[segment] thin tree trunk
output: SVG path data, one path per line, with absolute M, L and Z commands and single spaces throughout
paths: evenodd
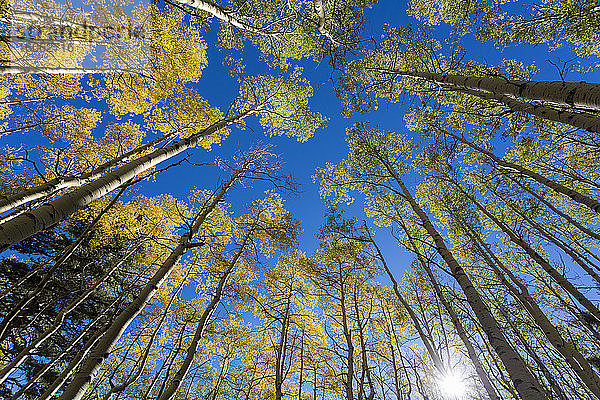
M 191 269 L 187 270 L 185 275 L 165 306 L 164 310 L 158 323 L 151 335 L 148 343 L 145 348 L 141 358 L 141 364 L 136 367 L 135 373 L 118 386 L 114 386 L 104 395 L 103 400 L 109 400 L 112 396 L 112 394 L 117 394 L 122 392 L 140 377 L 146 365 L 150 352 L 151 348 L 158 333 L 161 328 L 175 298 L 185 283 Z
M 300 355 L 300 368 L 298 386 L 298 400 L 302 400 L 302 383 L 303 379 L 304 361 L 304 328 L 302 328 L 301 342 Z
M 113 190 L 136 176 L 200 143 L 204 138 L 242 119 L 255 110 L 250 110 L 230 118 L 220 120 L 202 131 L 184 139 L 178 141 L 164 148 L 156 150 L 149 154 L 129 162 L 104 176 L 56 199 L 30 212 L 24 214 L 0 225 L 0 252 L 28 237 L 61 221 L 70 215 Z
M 338 272 L 340 287 L 340 305 L 342 316 L 342 322 L 343 334 L 348 348 L 347 355 L 347 369 L 345 385 L 346 396 L 346 400 L 353 400 L 354 361 L 354 346 L 352 340 L 352 335 L 348 325 L 346 306 L 346 295 L 344 287 L 344 281 L 341 264 L 338 267 Z
M 70 400 L 81 399 L 113 347 L 134 318 L 139 314 L 145 305 L 155 294 L 174 269 L 176 264 L 190 246 L 192 238 L 198 231 L 208 216 L 226 194 L 228 190 L 240 176 L 241 172 L 237 171 L 215 196 L 211 202 L 205 209 L 198 213 L 190 229 L 180 237 L 178 244 L 156 272 L 133 302 L 117 316 L 104 336 L 95 347 L 90 356 L 61 396 L 59 400 Z
M 548 187 L 553 190 L 570 198 L 576 202 L 588 207 L 596 213 L 600 213 L 600 203 L 595 199 L 582 194 L 561 184 L 551 180 L 537 173 L 519 165 L 505 160 L 486 150 L 468 141 L 460 136 L 437 127 L 442 133 L 451 137 L 488 157 L 501 167 L 517 172 L 524 176 L 531 178 L 538 183 Z
M 59 75 L 65 74 L 70 75 L 101 74 L 116 74 L 121 73 L 137 75 L 143 75 L 140 71 L 118 68 L 78 68 L 76 67 L 72 68 L 25 66 L 12 65 L 10 66 L 0 66 L 0 75 L 5 74 L 36 74 Z
M 535 377 L 529 370 L 525 362 L 506 339 L 499 325 L 462 267 L 447 248 L 442 237 L 435 228 L 427 215 L 419 206 L 396 172 L 386 159 L 381 159 L 388 171 L 397 183 L 406 199 L 415 213 L 419 218 L 424 228 L 434 241 L 435 249 L 449 267 L 453 276 L 461 287 L 471 307 L 482 326 L 492 346 L 508 372 L 512 382 L 520 396 L 525 400 L 541 399 L 548 399 L 547 395 Z
M 532 189 L 521 183 L 516 179 L 508 175 L 507 177 L 512 181 L 532 195 L 541 202 L 558 215 L 566 220 L 582 232 L 586 234 L 595 239 L 600 241 L 600 234 L 599 234 L 584 226 L 574 219 L 554 206 L 547 200 L 542 196 L 537 193 Z
M 24 190 L 0 200 L 0 214 L 21 206 L 31 201 L 50 196 L 62 190 L 83 185 L 100 178 L 105 173 L 122 162 L 127 162 L 133 157 L 139 156 L 156 144 L 162 143 L 174 135 L 170 133 L 140 146 L 120 156 L 114 158 L 104 163 L 88 173 L 84 173 L 77 176 L 67 177 L 58 177 L 35 187 Z
M 275 366 L 275 400 L 283 400 L 283 395 L 282 387 L 283 385 L 283 367 L 285 360 L 284 347 L 287 340 L 287 330 L 289 326 L 289 315 L 290 311 L 293 282 L 290 282 L 290 291 L 288 295 L 284 317 L 282 323 L 281 334 L 277 350 Z
M 548 381 L 549 389 L 556 392 L 559 399 L 564 400 L 568 400 L 568 399 L 561 387 L 555 379 L 552 373 L 548 369 L 535 350 L 530 345 L 528 341 L 522 334 L 518 328 L 509 317 L 508 313 L 504 308 L 501 301 L 497 301 L 502 315 L 512 329 L 514 334 L 522 345 L 526 353 L 530 356 L 541 371 L 546 380 Z
M 188 347 L 186 357 L 167 388 L 156 400 L 169 400 L 173 398 L 184 379 L 198 350 L 198 347 L 207 322 L 220 301 L 223 293 L 224 286 L 227 280 L 242 254 L 247 242 L 254 230 L 250 229 L 244 238 L 238 251 L 230 262 L 228 267 L 219 281 L 216 289 L 211 301 L 206 308 L 201 316 L 195 331 L 194 337 Z
M 365 231 L 369 237 L 369 240 L 373 245 L 383 266 L 386 273 L 391 280 L 394 292 L 396 296 L 407 312 L 417 332 L 436 368 L 440 373 L 444 373 L 444 368 L 443 363 L 437 351 L 425 333 L 417 316 L 413 309 L 400 292 L 398 284 L 395 278 L 391 272 L 383 255 L 379 247 L 373 238 L 370 232 L 365 225 Z
M 600 322 L 600 310 L 585 296 L 567 279 L 559 272 L 544 258 L 525 241 L 518 236 L 505 224 L 499 220 L 462 187 L 455 182 L 453 182 L 471 201 L 482 213 L 501 229 L 502 232 L 506 234 L 511 241 L 518 246 L 549 274 L 562 288 L 570 294 L 589 312 Z
M 558 330 L 547 317 L 531 296 L 526 286 L 517 279 L 514 275 L 495 255 L 472 230 L 471 228 L 461 223 L 469 237 L 473 240 L 473 243 L 480 253 L 486 262 L 494 271 L 502 283 L 509 291 L 524 307 L 527 312 L 541 329 L 545 337 L 562 356 L 573 370 L 580 378 L 586 386 L 596 397 L 600 399 L 600 380 L 588 362 L 582 354 L 568 342 L 566 342 Z M 519 290 L 504 278 L 504 273 L 518 286 Z
M 46 390 L 39 398 L 39 400 L 47 400 L 54 396 L 60 389 L 66 381 L 70 378 L 73 373 L 79 366 L 92 349 L 98 342 L 108 327 L 108 325 L 103 329 L 97 331 L 93 336 L 88 339 L 83 348 Z
M 593 265 L 595 267 L 589 260 L 583 258 L 580 254 L 576 254 L 574 250 L 570 249 L 568 245 L 561 241 L 535 221 L 527 216 L 519 207 L 512 204 L 506 199 L 494 190 L 491 191 L 503 200 L 505 204 L 522 218 L 544 238 L 555 245 L 560 249 L 570 256 L 572 260 L 588 273 L 588 275 L 594 279 L 600 286 L 600 276 L 591 267 L 588 263 Z
M 107 279 L 119 268 L 122 266 L 125 261 L 139 249 L 138 246 L 125 255 L 123 259 L 116 264 L 109 270 L 92 286 L 58 313 L 53 322 L 42 334 L 27 346 L 8 364 L 0 371 L 0 384 L 4 382 L 28 357 L 59 329 L 69 313 L 81 304 Z
M 457 314 L 454 309 L 448 301 L 442 291 L 431 269 L 427 263 L 422 257 L 417 248 L 411 236 L 408 237 L 416 253 L 420 263 L 425 271 L 432 285 L 437 296 L 440 300 L 444 308 L 448 314 L 459 337 L 465 346 L 467 353 L 475 368 L 475 370 L 490 399 L 495 400 L 500 400 L 490 381 L 488 374 L 483 367 L 475 350 Z M 407 235 L 408 235 L 407 227 L 403 227 Z

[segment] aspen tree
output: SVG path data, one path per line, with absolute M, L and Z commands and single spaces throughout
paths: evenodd
M 101 339 L 95 346 L 88 358 L 75 375 L 72 381 L 62 394 L 60 399 L 81 399 L 111 349 L 130 323 L 141 311 L 144 306 L 153 296 L 174 269 L 175 265 L 192 244 L 193 236 L 200 228 L 202 224 L 217 205 L 224 197 L 229 189 L 238 179 L 241 171 L 234 173 L 227 183 L 213 197 L 210 203 L 195 216 L 190 229 L 179 238 L 177 247 L 170 254 L 132 303 L 118 315 Z
M 93 181 L 38 208 L 10 220 L 0 225 L 0 251 L 32 235 L 38 231 L 54 225 L 73 213 L 113 190 L 125 182 L 169 159 L 212 138 L 218 137 L 229 125 L 239 123 L 251 115 L 258 115 L 268 134 L 273 135 L 287 134 L 301 140 L 306 140 L 324 121 L 320 115 L 309 111 L 307 105 L 308 97 L 312 94 L 311 89 L 306 83 L 301 81 L 297 69 L 289 79 L 277 79 L 272 77 L 254 78 L 244 81 L 241 87 L 241 96 L 237 104 L 238 114 L 216 121 L 206 128 L 188 137 L 133 160 Z
M 259 231 L 264 230 L 267 238 L 282 237 L 281 246 L 287 246 L 295 240 L 294 235 L 294 228 L 288 224 L 287 214 L 277 207 L 277 199 L 271 198 L 253 205 L 251 214 L 246 218 L 243 236 L 237 250 L 231 259 L 226 262 L 225 268 L 218 281 L 211 299 L 199 319 L 192 341 L 187 350 L 185 359 L 164 391 L 157 396 L 161 400 L 167 400 L 173 398 L 188 372 L 198 350 L 199 343 L 209 319 L 224 295 L 226 283 L 243 255 L 247 251 L 246 247 L 253 242 L 253 236 L 260 236 Z M 292 237 L 286 237 L 289 233 Z
M 434 226 L 429 217 L 419 205 L 400 177 L 401 172 L 407 168 L 398 162 L 398 158 L 405 156 L 412 146 L 401 138 L 383 134 L 375 130 L 368 130 L 361 124 L 349 130 L 350 157 L 338 167 L 332 165 L 321 172 L 325 178 L 322 193 L 335 193 L 342 199 L 349 196 L 348 191 L 354 188 L 370 191 L 370 187 L 376 189 L 378 185 L 386 187 L 390 181 L 396 184 L 398 194 L 409 206 L 412 211 L 418 218 L 421 225 L 434 242 L 435 249 L 449 268 L 451 274 L 460 286 L 478 320 L 481 324 L 491 345 L 507 370 L 518 393 L 525 398 L 536 398 L 543 399 L 547 397 L 536 378 L 532 375 L 524 361 L 507 340 L 496 320 L 477 289 L 460 264 L 448 249 L 443 238 Z M 369 175 L 374 173 L 378 180 L 363 186 L 353 182 L 353 175 L 361 182 L 361 174 Z M 336 182 L 336 174 L 340 174 L 344 170 L 348 172 L 340 176 L 339 183 L 329 190 L 326 182 L 329 176 Z M 400 168 L 400 172 L 395 168 Z

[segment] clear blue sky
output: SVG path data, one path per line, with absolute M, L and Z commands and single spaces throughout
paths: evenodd
M 328 80 L 330 76 L 329 66 L 326 61 L 319 63 L 308 60 L 302 62 L 304 76 L 312 82 L 314 94 L 310 101 L 311 108 L 325 115 L 329 120 L 325 129 L 320 130 L 304 144 L 286 137 L 265 137 L 260 126 L 253 120 L 250 125 L 252 129 L 241 131 L 235 127 L 228 139 L 208 153 L 202 149 L 193 150 L 195 162 L 210 162 L 216 157 L 228 159 L 238 149 L 245 150 L 257 142 L 276 144 L 274 151 L 282 156 L 285 170 L 292 173 L 301 186 L 302 193 L 297 196 L 286 196 L 286 207 L 303 222 L 304 232 L 301 238 L 301 249 L 310 254 L 318 245 L 315 236 L 322 221 L 326 206 L 326 202 L 318 197 L 319 185 L 312 182 L 312 176 L 317 168 L 328 162 L 337 163 L 346 156 L 345 130 L 357 120 L 366 120 L 384 130 L 404 130 L 405 107 L 400 104 L 387 104 L 383 102 L 377 111 L 347 119 L 340 117 L 340 102 L 334 95 L 331 84 Z M 462 42 L 468 53 L 465 58 L 496 65 L 504 58 L 517 58 L 528 64 L 535 63 L 542 71 L 535 79 L 559 80 L 559 76 L 555 68 L 547 60 L 569 59 L 570 55 L 560 51 L 549 53 L 545 45 L 535 47 L 516 45 L 500 51 L 489 44 L 482 44 L 467 36 Z M 149 196 L 168 192 L 183 201 L 193 189 L 213 188 L 218 178 L 226 176 L 223 171 L 209 167 L 193 167 L 182 165 L 157 176 L 155 181 L 142 184 L 135 192 Z M 208 64 L 196 88 L 212 105 L 226 110 L 238 91 L 237 81 L 230 77 L 221 62 L 226 53 L 216 49 L 216 32 L 208 32 L 205 37 L 208 47 Z M 366 35 L 371 35 L 378 40 L 386 23 L 392 26 L 410 24 L 417 25 L 416 21 L 406 16 L 406 1 L 380 0 L 367 14 Z M 396 245 L 387 232 L 381 230 L 377 237 L 384 249 L 392 267 L 399 273 L 405 270 L 410 260 Z M 250 201 L 261 196 L 266 187 L 258 186 L 252 190 L 235 190 L 228 199 L 233 211 L 242 212 Z M 259 61 L 256 49 L 247 43 L 245 50 L 233 56 L 243 59 L 249 74 L 262 74 L 269 73 L 266 66 Z M 348 211 L 349 215 L 365 218 L 359 200 Z M 28 136 L 15 135 L 6 139 L 9 144 L 29 143 Z M 435 29 L 437 39 L 443 40 L 449 29 L 443 25 Z M 105 115 L 102 126 L 112 123 L 110 115 Z M 589 75 L 586 80 L 599 82 L 599 76 Z M 407 183 L 416 183 L 419 176 L 410 176 Z M 580 80 L 580 76 L 572 75 L 566 79 Z M 83 102 L 77 102 L 76 106 L 91 107 Z
M 194 159 L 200 161 L 208 161 L 218 157 L 227 158 L 238 149 L 245 149 L 258 142 L 268 142 L 276 145 L 274 151 L 282 156 L 284 166 L 301 185 L 302 193 L 298 196 L 286 196 L 286 206 L 298 218 L 302 220 L 304 231 L 301 240 L 301 249 L 309 254 L 318 246 L 315 236 L 322 221 L 326 206 L 325 201 L 319 198 L 319 186 L 311 178 L 317 168 L 328 162 L 338 162 L 346 156 L 345 129 L 358 120 L 365 120 L 386 130 L 405 130 L 403 117 L 406 109 L 400 104 L 383 104 L 377 111 L 347 119 L 340 117 L 340 102 L 335 96 L 328 80 L 330 75 L 329 64 L 306 61 L 301 63 L 304 69 L 304 76 L 310 79 L 313 85 L 314 95 L 310 102 L 312 109 L 320 112 L 329 118 L 327 128 L 318 131 L 307 143 L 299 143 L 292 139 L 284 137 L 266 138 L 256 123 L 251 123 L 252 129 L 241 131 L 234 128 L 231 135 L 218 147 L 208 153 L 196 149 Z M 466 36 L 463 44 L 467 49 L 466 59 L 473 59 L 495 66 L 504 58 L 517 58 L 528 64 L 535 63 L 542 71 L 535 79 L 559 80 L 555 67 L 546 61 L 568 56 L 557 52 L 548 53 L 546 46 L 514 46 L 501 51 L 488 44 L 482 44 Z M 237 82 L 229 76 L 221 61 L 225 54 L 215 48 L 216 38 L 213 32 L 206 36 L 209 63 L 197 87 L 200 93 L 214 105 L 224 110 L 237 93 Z M 213 188 L 216 176 L 224 174 L 216 169 L 180 167 L 166 172 L 157 177 L 157 182 L 145 185 L 140 191 L 148 195 L 163 193 L 170 193 L 183 200 L 192 188 Z M 392 0 L 381 0 L 367 14 L 368 22 L 366 33 L 378 39 L 385 23 L 395 26 L 418 23 L 406 16 L 406 3 Z M 381 230 L 377 235 L 393 268 L 398 275 L 405 271 L 411 258 L 398 248 L 386 230 Z M 232 205 L 232 209 L 241 211 L 248 202 L 261 195 L 264 188 L 258 186 L 255 190 L 235 191 L 228 200 Z M 242 54 L 248 73 L 266 74 L 266 67 L 258 61 L 257 51 L 248 44 Z M 360 200 L 350 207 L 347 214 L 365 218 Z M 449 28 L 442 26 L 435 29 L 437 37 L 443 40 Z M 413 176 L 408 179 L 409 184 L 416 182 L 419 177 Z M 570 79 L 577 80 L 581 79 L 574 75 Z

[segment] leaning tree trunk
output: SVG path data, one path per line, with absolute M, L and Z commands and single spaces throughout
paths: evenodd
M 382 264 L 386 273 L 391 280 L 393 289 L 396 296 L 407 312 L 417 332 L 436 368 L 440 373 L 444 373 L 444 367 L 441 359 L 437 351 L 425 333 L 416 314 L 410 305 L 402 295 L 399 290 L 398 284 L 394 276 L 389 268 L 381 250 L 373 238 L 370 232 L 365 225 L 365 230 L 369 236 L 369 240 L 373 245 Z
M 527 312 L 541 329 L 547 339 L 558 352 L 563 356 L 565 360 L 593 394 L 600 399 L 600 381 L 597 375 L 593 370 L 589 363 L 581 353 L 567 341 L 564 339 L 559 331 L 552 323 L 530 295 L 528 288 L 516 278 L 512 272 L 503 264 L 483 242 L 482 239 L 467 226 L 465 230 L 475 246 L 482 256 L 487 264 L 491 267 L 502 283 L 508 290 L 514 298 L 522 304 Z M 518 288 L 518 289 L 505 278 L 504 272 Z
M 541 237 L 545 238 L 548 242 L 552 243 L 571 257 L 572 260 L 576 263 L 594 279 L 599 286 L 600 284 L 600 277 L 598 274 L 592 267 L 599 268 L 589 260 L 569 247 L 569 245 L 565 243 L 538 223 L 528 216 L 518 207 L 492 189 L 492 192 L 496 194 L 509 208 L 522 218 L 539 233 Z
M 252 234 L 252 229 L 250 229 L 244 238 L 239 249 L 230 262 L 228 267 L 219 281 L 214 293 L 211 301 L 205 309 L 199 321 L 192 341 L 188 347 L 186 357 L 172 379 L 170 384 L 167 388 L 156 400 L 171 400 L 175 395 L 186 376 L 198 350 L 198 347 L 208 320 L 219 303 L 221 299 L 226 282 L 242 254 L 247 242 Z
M 204 138 L 249 115 L 253 111 L 250 110 L 230 118 L 220 120 L 202 131 L 163 148 L 156 150 L 149 154 L 129 162 L 104 176 L 56 199 L 32 211 L 21 215 L 0 225 L 0 252 L 5 250 L 10 246 L 40 231 L 60 222 L 70 215 L 88 205 L 93 201 L 100 198 L 136 176 L 200 143 Z
M 547 400 L 548 396 L 517 351 L 512 347 L 504 335 L 501 328 L 462 267 L 447 248 L 443 238 L 435 228 L 427 215 L 420 207 L 395 170 L 386 159 L 381 159 L 383 164 L 399 186 L 404 197 L 420 220 L 425 230 L 434 241 L 435 249 L 449 267 L 452 274 L 464 293 L 469 304 L 481 324 L 490 343 L 506 369 L 515 388 L 521 397 L 527 400 L 539 399 Z
M 461 92 L 479 97 L 485 100 L 493 100 L 498 102 L 509 108 L 513 112 L 518 112 L 530 114 L 537 117 L 570 125 L 575 127 L 584 129 L 590 132 L 600 133 L 600 117 L 586 112 L 577 111 L 561 110 L 543 105 L 536 104 L 519 101 L 505 95 L 498 94 L 468 89 L 462 89 Z
M 541 195 L 537 193 L 532 189 L 528 187 L 514 178 L 510 176 L 507 177 L 519 186 L 526 191 L 532 195 L 556 214 L 563 218 L 582 232 L 586 234 L 595 239 L 600 241 L 600 234 L 597 233 L 586 227 L 567 214 L 563 212 L 553 205 Z
M 201 0 L 174 0 L 181 4 L 187 5 L 197 10 L 203 11 L 209 14 L 223 22 L 244 31 L 246 31 L 260 36 L 277 38 L 278 33 L 265 30 L 257 27 L 239 19 L 229 10 L 211 1 Z
M 500 77 L 496 78 L 458 75 L 454 74 L 442 74 L 429 72 L 413 71 L 408 72 L 402 71 L 389 71 L 400 75 L 420 78 L 437 83 L 442 86 L 463 90 L 477 90 L 499 95 L 511 96 L 517 98 L 540 101 L 548 104 L 600 111 L 600 83 L 577 82 L 540 81 L 512 80 Z
M 491 382 L 488 375 L 480 361 L 476 351 L 473 346 L 457 314 L 454 309 L 448 301 L 442 291 L 431 269 L 421 253 L 418 249 L 416 244 L 403 221 L 401 221 L 401 227 L 407 236 L 412 247 L 417 257 L 419 262 L 425 271 L 432 285 L 437 296 L 441 301 L 443 306 L 450 317 L 452 323 L 459 337 L 465 346 L 467 353 L 475 368 L 477 374 L 488 395 L 491 400 L 500 400 Z
M 58 331 L 69 314 L 86 300 L 118 269 L 122 266 L 125 261 L 139 249 L 139 246 L 134 248 L 125 255 L 124 258 L 117 263 L 111 268 L 92 286 L 58 313 L 51 325 L 38 337 L 28 345 L 13 359 L 5 367 L 0 370 L 0 384 L 4 382 L 27 358 L 30 355 L 35 354 L 36 350 L 44 344 L 46 340 L 50 338 L 54 333 Z
M 95 347 L 87 360 L 61 395 L 60 400 L 66 400 L 81 399 L 103 363 L 107 359 L 110 352 L 122 334 L 127 328 L 131 322 L 142 310 L 146 304 L 155 294 L 174 269 L 176 264 L 190 246 L 193 235 L 197 233 L 204 221 L 226 194 L 228 190 L 240 176 L 241 171 L 237 171 L 218 193 L 207 207 L 198 213 L 190 229 L 180 237 L 179 243 L 148 282 L 136 299 L 129 304 L 115 319 L 105 334 Z
M 65 74 L 70 75 L 99 74 L 123 73 L 130 74 L 140 75 L 140 71 L 118 68 L 76 68 L 46 67 L 26 66 L 11 65 L 7 66 L 0 66 L 0 74 L 45 74 L 50 75 Z
M 551 180 L 534 171 L 528 169 L 518 164 L 507 161 L 484 149 L 451 132 L 438 128 L 442 133 L 451 137 L 479 152 L 489 158 L 501 167 L 520 173 L 522 175 L 532 179 L 538 183 L 570 198 L 576 202 L 588 207 L 596 213 L 600 213 L 600 203 L 595 199 L 582 194 L 561 184 Z
M 129 161 L 132 157 L 138 157 L 155 145 L 161 143 L 170 138 L 174 134 L 167 134 L 132 150 L 120 156 L 111 159 L 89 172 L 70 177 L 58 177 L 37 186 L 23 190 L 0 200 L 0 214 L 21 206 L 29 202 L 52 195 L 61 190 L 76 187 L 93 181 L 97 179 L 114 167 L 121 163 Z
M 572 296 L 591 314 L 600 322 L 600 310 L 563 275 L 558 271 L 543 257 L 536 251 L 524 240 L 517 235 L 505 224 L 496 217 L 463 188 L 455 182 L 454 183 L 484 215 L 500 228 L 502 232 L 508 236 L 509 240 L 519 247 L 537 263 L 549 275 L 567 292 Z

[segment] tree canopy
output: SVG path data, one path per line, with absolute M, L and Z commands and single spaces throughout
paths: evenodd
M 409 0 L 308 0 L 266 1 L 160 0 L 149 3 L 8 0 L 0 3 L 0 367 L 0 396 L 9 399 L 234 399 L 313 400 L 600 399 L 600 46 L 600 4 L 596 0 L 484 1 Z

